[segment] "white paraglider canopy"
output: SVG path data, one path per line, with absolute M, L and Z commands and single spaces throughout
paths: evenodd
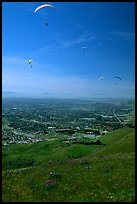
M 50 4 L 44 4 L 40 6 L 39 6 L 35 9 L 35 13 L 36 12 L 40 9 L 47 7 L 55 8 L 56 7 Z

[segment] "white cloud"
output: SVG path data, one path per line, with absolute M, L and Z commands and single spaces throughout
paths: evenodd
M 121 31 L 113 31 L 111 32 L 110 33 L 110 38 L 111 36 L 110 40 L 119 40 L 130 41 L 135 39 L 135 33 L 131 32 L 133 33 Z
M 94 35 L 93 35 L 86 34 L 82 35 L 74 39 L 66 41 L 63 41 L 61 42 L 64 47 L 71 47 L 75 45 L 87 42 L 92 40 L 96 38 L 96 36 Z
M 53 42 L 49 44 L 51 45 L 47 45 L 36 50 L 29 54 L 31 57 L 35 57 L 33 56 L 38 55 L 42 53 L 43 51 L 49 54 L 51 53 L 60 51 L 66 48 L 68 48 L 72 47 L 76 45 L 80 45 L 80 48 L 84 43 L 88 43 L 96 38 L 96 35 L 90 34 L 89 32 L 87 33 L 86 33 L 76 37 L 77 38 L 69 39 L 69 37 L 68 35 L 68 39 L 64 39 L 63 40 L 64 36 L 58 35 L 56 35 L 56 40 Z M 93 45 L 92 44 L 92 48 L 95 48 L 100 47 L 103 45 L 100 43 L 97 44 Z

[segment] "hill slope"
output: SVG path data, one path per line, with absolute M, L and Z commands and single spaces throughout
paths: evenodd
M 122 128 L 99 138 L 99 139 L 104 145 L 92 145 L 76 144 L 68 145 L 57 139 L 57 140 L 46 142 L 41 142 L 36 144 L 18 145 L 3 146 L 3 201 L 9 201 L 16 202 L 21 201 L 44 202 L 66 202 L 66 201 L 70 202 L 81 201 L 86 202 L 128 201 L 135 201 L 135 162 L 134 158 L 135 144 L 135 130 L 132 128 Z

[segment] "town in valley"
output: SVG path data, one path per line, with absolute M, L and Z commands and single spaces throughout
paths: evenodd
M 59 138 L 66 138 L 68 143 L 82 137 L 83 138 L 98 138 L 112 131 L 113 130 L 128 126 L 129 127 L 135 127 L 135 101 L 131 99 L 95 99 L 91 100 L 65 99 L 49 99 L 43 98 L 39 99 L 35 98 L 14 98 L 3 98 L 2 105 L 2 144 L 5 145 L 16 143 L 23 143 L 21 144 L 37 142 Z

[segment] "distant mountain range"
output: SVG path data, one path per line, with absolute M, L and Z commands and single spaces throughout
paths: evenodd
M 37 97 L 35 98 L 40 97 L 45 97 L 49 95 L 51 94 L 47 92 L 43 93 L 36 94 L 30 93 L 25 93 L 17 92 L 7 91 L 3 91 L 2 93 L 2 97 Z

